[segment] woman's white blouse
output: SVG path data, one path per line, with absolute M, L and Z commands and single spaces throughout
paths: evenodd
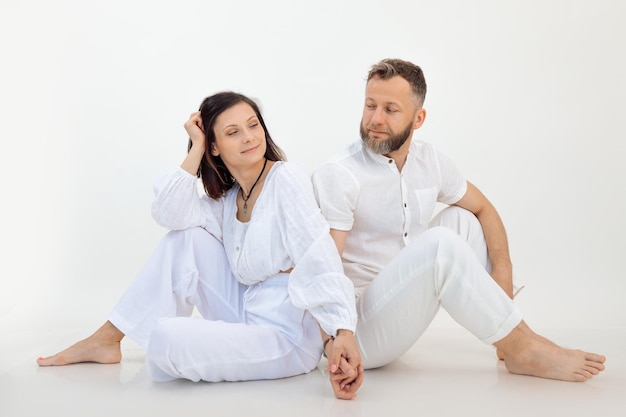
M 244 285 L 253 285 L 293 267 L 289 280 L 288 289 L 291 300 L 295 306 L 309 311 L 328 335 L 335 335 L 338 329 L 355 330 L 357 318 L 353 283 L 344 275 L 342 264 L 335 245 L 329 233 L 329 227 L 315 200 L 310 179 L 303 166 L 294 163 L 278 161 L 274 164 L 267 176 L 248 223 L 242 223 L 236 219 L 236 198 L 240 187 L 236 185 L 219 199 L 211 199 L 203 192 L 199 193 L 197 177 L 180 168 L 160 178 L 154 185 L 155 199 L 152 208 L 153 217 L 161 225 L 171 230 L 181 230 L 200 226 L 222 241 L 234 275 Z

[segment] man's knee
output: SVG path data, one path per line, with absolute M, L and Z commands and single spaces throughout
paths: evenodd
M 457 234 L 468 243 L 483 266 L 489 271 L 491 270 L 491 264 L 488 255 L 487 246 L 484 233 L 480 222 L 476 216 L 470 211 L 458 206 L 450 206 L 441 211 L 433 220 L 430 224 L 430 228 L 437 227 L 443 227 L 451 230 Z
M 466 229 L 469 227 L 480 227 L 480 224 L 476 216 L 470 211 L 461 207 L 455 206 L 449 206 L 438 213 L 430 222 L 429 227 L 444 226 L 456 231 L 460 234 L 461 230 Z
M 460 245 L 464 245 L 465 244 L 458 234 L 449 228 L 442 226 L 436 226 L 428 229 L 419 235 L 419 236 L 412 245 L 407 246 L 406 250 L 415 254 L 421 253 L 436 257 L 442 250 L 454 250 Z M 419 258 L 414 255 L 411 255 L 411 258 Z

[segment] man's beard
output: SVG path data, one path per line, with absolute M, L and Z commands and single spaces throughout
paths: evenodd
M 360 128 L 360 134 L 365 146 L 373 152 L 378 154 L 385 155 L 398 150 L 408 139 L 410 137 L 413 130 L 412 121 L 404 131 L 398 134 L 389 133 L 389 138 L 385 140 L 380 140 L 369 138 L 368 130 L 363 127 L 363 123 L 361 121 Z

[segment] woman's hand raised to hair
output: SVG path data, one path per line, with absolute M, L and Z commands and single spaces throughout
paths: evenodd
M 183 169 L 192 175 L 197 175 L 206 147 L 206 136 L 203 130 L 202 120 L 199 111 L 191 114 L 189 120 L 185 122 L 184 127 L 188 134 L 192 145 L 188 152 L 188 153 L 181 165 Z
M 206 143 L 206 136 L 203 130 L 203 126 L 200 111 L 191 114 L 188 121 L 184 123 L 184 127 L 187 132 L 192 143 L 192 149 L 200 154 L 204 154 Z

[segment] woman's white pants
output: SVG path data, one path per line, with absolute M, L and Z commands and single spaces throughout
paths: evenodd
M 421 234 L 402 250 L 372 282 L 357 301 L 358 320 L 356 334 L 365 369 L 379 367 L 396 360 L 413 345 L 431 323 L 440 307 L 444 308 L 452 318 L 485 343 L 491 344 L 507 336 L 522 320 L 521 314 L 512 301 L 489 274 L 490 268 L 484 236 L 479 222 L 473 214 L 457 207 L 451 207 L 442 211 L 433 221 L 430 228 Z
M 197 381 L 231 381 L 280 378 L 309 372 L 317 366 L 321 355 L 321 343 L 319 327 L 310 314 L 293 306 L 287 292 L 288 274 L 278 274 L 258 284 L 251 286 L 242 285 L 233 276 L 221 242 L 200 227 L 187 230 L 169 232 L 162 240 L 109 316 L 109 320 L 126 335 L 146 348 L 147 373 L 156 381 L 166 381 L 181 378 Z M 194 305 L 202 317 L 191 317 Z

